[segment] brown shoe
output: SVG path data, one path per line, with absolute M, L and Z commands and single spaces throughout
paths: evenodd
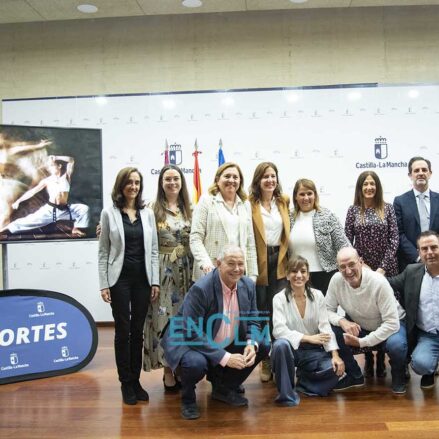
M 261 382 L 269 382 L 272 378 L 272 374 L 270 360 L 266 359 L 261 361 L 261 365 L 260 372 L 260 376 Z

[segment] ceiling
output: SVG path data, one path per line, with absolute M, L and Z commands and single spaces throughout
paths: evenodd
M 305 3 L 292 3 L 288 0 L 203 0 L 203 6 L 196 8 L 183 7 L 180 0 L 37 0 L 0 0 L 0 24 L 26 22 L 35 22 L 61 20 L 69 20 L 99 18 L 173 14 L 211 13 L 219 12 L 255 11 L 320 8 L 338 8 L 400 6 L 439 5 L 439 0 L 309 0 Z M 77 6 L 82 3 L 92 4 L 98 7 L 98 11 L 93 14 L 85 14 L 78 11 Z

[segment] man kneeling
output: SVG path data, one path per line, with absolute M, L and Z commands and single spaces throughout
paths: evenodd
M 405 312 L 397 301 L 390 286 L 384 276 L 362 266 L 362 262 L 356 250 L 347 246 L 339 251 L 337 257 L 337 263 L 340 272 L 335 274 L 330 282 L 326 298 L 329 320 L 332 325 L 339 347 L 339 354 L 345 364 L 346 376 L 339 381 L 333 391 L 340 391 L 364 385 L 364 378 L 350 347 L 371 347 L 383 343 L 390 359 L 392 375 L 392 391 L 397 394 L 404 394 L 406 390 L 405 367 L 407 352 L 407 341 L 405 324 L 399 321 L 405 317 Z M 338 305 L 346 312 L 346 318 L 337 314 Z
M 242 389 L 241 385 L 260 361 L 269 354 L 269 340 L 263 339 L 258 322 L 258 311 L 256 305 L 255 285 L 253 281 L 243 276 L 245 264 L 243 251 L 236 245 L 226 245 L 218 256 L 216 269 L 197 281 L 189 290 L 178 314 L 171 320 L 162 340 L 166 361 L 173 370 L 180 366 L 182 389 L 182 417 L 186 419 L 197 419 L 200 415 L 196 400 L 195 386 L 205 375 L 212 384 L 212 398 L 233 406 L 247 406 L 249 401 L 241 395 Z

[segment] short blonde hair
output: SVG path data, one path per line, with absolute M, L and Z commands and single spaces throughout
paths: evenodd
M 214 183 L 208 188 L 208 193 L 212 195 L 216 195 L 220 190 L 218 184 L 218 182 L 222 174 L 228 169 L 233 167 L 237 169 L 240 177 L 240 184 L 238 189 L 237 194 L 242 201 L 244 201 L 247 199 L 247 195 L 243 189 L 244 185 L 244 180 L 242 172 L 240 168 L 236 163 L 230 162 L 226 162 L 217 169 L 214 179 Z

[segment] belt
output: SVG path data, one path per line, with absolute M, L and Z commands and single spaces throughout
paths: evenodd
M 170 254 L 170 258 L 171 262 L 173 262 L 179 258 L 187 255 L 188 253 L 188 249 L 181 244 L 177 244 L 179 245 L 173 247 L 169 246 L 160 246 L 159 249 L 159 253 L 164 254 Z
M 268 255 L 271 255 L 279 253 L 280 247 L 281 246 L 267 246 L 267 251 Z

